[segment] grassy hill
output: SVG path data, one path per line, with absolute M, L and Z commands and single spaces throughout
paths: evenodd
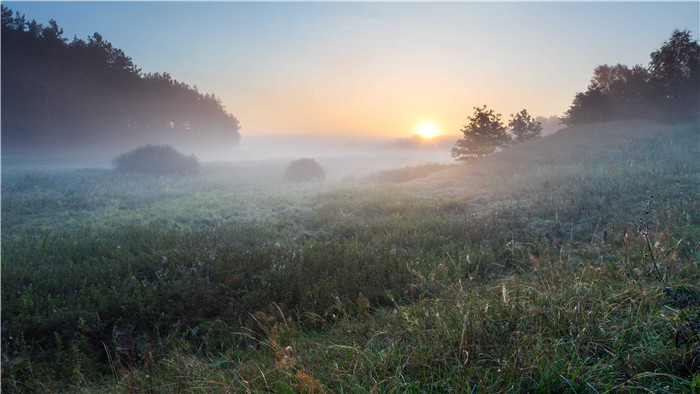
M 700 130 L 697 124 L 666 126 L 642 122 L 619 122 L 568 129 L 468 164 L 422 166 L 381 172 L 367 178 L 315 184 L 282 184 L 284 162 L 206 164 L 200 177 L 174 178 L 115 173 L 108 170 L 26 170 L 2 168 L 2 389 L 11 391 L 146 391 L 438 391 L 690 391 L 700 391 L 698 317 L 700 306 L 700 260 L 699 146 Z

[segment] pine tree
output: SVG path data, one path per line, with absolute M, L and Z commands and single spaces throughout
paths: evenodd
M 474 158 L 481 158 L 494 152 L 498 148 L 507 145 L 510 141 L 510 137 L 505 126 L 501 123 L 501 114 L 497 114 L 492 110 L 487 109 L 485 104 L 482 108 L 474 107 L 475 111 L 473 115 L 468 117 L 469 123 L 463 127 L 460 131 L 464 134 L 463 138 L 457 141 L 452 149 L 451 155 L 457 160 L 468 160 Z
M 541 137 L 542 127 L 541 123 L 534 120 L 524 108 L 523 110 L 516 114 L 511 116 L 511 119 L 508 125 L 509 128 L 514 137 L 513 140 L 514 143 L 520 143 Z

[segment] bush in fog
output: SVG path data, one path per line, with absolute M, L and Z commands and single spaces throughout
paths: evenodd
M 169 145 L 146 145 L 125 153 L 123 153 L 113 159 L 113 165 L 117 171 L 128 172 L 135 172 L 159 175 L 195 175 L 199 173 L 201 168 L 199 161 L 194 155 L 188 156 L 179 152 Z
M 290 163 L 287 168 L 284 175 L 284 179 L 288 181 L 298 182 L 311 181 L 323 181 L 325 178 L 325 171 L 315 160 L 308 158 L 301 158 L 303 159 L 296 160 Z

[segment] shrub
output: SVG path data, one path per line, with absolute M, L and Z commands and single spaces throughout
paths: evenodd
M 169 145 L 146 145 L 135 149 L 129 152 L 123 153 L 113 159 L 113 165 L 117 171 L 128 172 L 137 172 L 158 175 L 195 175 L 199 173 L 201 169 L 199 161 L 194 155 L 188 156 L 179 152 Z
M 325 172 L 321 166 L 315 160 L 308 158 L 303 158 L 294 161 L 289 164 L 285 172 L 284 177 L 285 180 L 296 182 L 315 181 L 319 182 L 325 180 Z

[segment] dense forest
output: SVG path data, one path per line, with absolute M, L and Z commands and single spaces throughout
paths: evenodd
M 63 31 L 53 19 L 45 27 L 2 5 L 2 148 L 90 145 L 118 142 L 122 144 L 148 142 L 170 143 L 174 141 L 204 144 L 236 144 L 240 138 L 238 120 L 224 108 L 219 98 L 212 94 L 202 94 L 197 88 L 176 80 L 167 73 L 143 73 L 121 49 L 116 48 L 97 32 L 85 40 L 75 37 L 71 42 L 63 36 Z
M 620 64 L 612 66 L 606 64 L 597 66 L 586 92 L 577 93 L 570 108 L 562 119 L 563 123 L 569 126 L 590 123 L 630 119 L 644 119 L 669 123 L 688 121 L 697 121 L 700 108 L 700 46 L 688 30 L 675 30 L 668 41 L 664 42 L 661 48 L 651 53 L 649 67 L 638 65 L 631 67 Z

